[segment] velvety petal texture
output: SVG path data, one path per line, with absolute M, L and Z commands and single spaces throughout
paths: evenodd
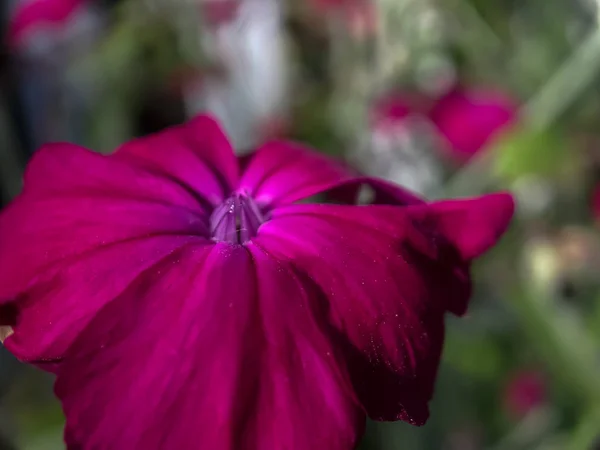
M 427 419 L 444 337 L 444 315 L 465 313 L 471 289 L 470 262 L 494 245 L 509 225 L 515 207 L 509 194 L 430 203 L 387 181 L 359 176 L 345 165 L 290 142 L 272 141 L 239 162 L 219 126 L 211 117 L 200 116 L 187 123 L 124 145 L 107 157 L 70 144 L 52 144 L 39 151 L 28 166 L 23 192 L 0 216 L 0 338 L 15 355 L 57 375 L 56 389 L 67 418 L 65 437 L 68 448 L 89 450 L 216 449 L 352 450 L 360 442 L 366 415 L 379 420 L 402 420 L 422 425 Z M 343 204 L 297 204 L 319 194 Z M 360 190 L 366 185 L 374 194 L 366 204 L 358 204 Z
M 66 441 L 70 448 L 169 449 L 297 449 L 327 448 L 333 450 L 354 448 L 365 418 L 353 397 L 340 353 L 335 347 L 331 328 L 325 321 L 318 300 L 287 265 L 278 262 L 257 248 L 219 244 L 211 247 L 190 245 L 167 258 L 131 285 L 129 289 L 99 313 L 69 352 L 57 379 L 56 392 L 63 402 L 67 419 Z
M 203 201 L 215 206 L 222 202 L 237 186 L 239 177 L 238 163 L 234 155 L 232 147 L 219 124 L 212 117 L 201 115 L 186 123 L 145 138 L 140 138 L 125 144 L 115 152 L 113 158 L 136 167 L 142 168 L 153 173 L 161 179 L 171 179 L 183 186 L 194 195 L 201 197 Z

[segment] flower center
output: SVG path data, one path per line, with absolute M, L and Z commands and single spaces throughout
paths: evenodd
M 239 244 L 244 244 L 257 234 L 258 229 L 265 219 L 263 214 L 254 200 L 250 197 L 242 193 L 235 193 L 227 199 L 212 212 L 210 219 L 210 226 L 213 239 L 217 241 Z

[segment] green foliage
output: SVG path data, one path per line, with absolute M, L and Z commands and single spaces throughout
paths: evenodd
M 525 175 L 535 175 L 552 178 L 560 177 L 577 168 L 578 153 L 568 141 L 565 135 L 561 130 L 555 128 L 538 131 L 519 127 L 503 135 L 491 150 L 496 156 L 494 169 L 496 174 L 508 182 L 513 181 Z

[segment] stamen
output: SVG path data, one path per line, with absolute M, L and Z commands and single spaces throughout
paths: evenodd
M 226 200 L 213 211 L 210 221 L 212 236 L 215 241 L 228 242 L 239 244 L 243 244 L 247 242 L 256 235 L 260 226 L 265 220 L 264 216 L 255 201 L 250 197 L 242 193 L 236 193 Z

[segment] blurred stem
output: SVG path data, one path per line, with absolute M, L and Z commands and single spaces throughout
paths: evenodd
M 523 115 L 528 124 L 534 128 L 543 129 L 549 126 L 575 101 L 594 79 L 600 68 L 600 28 L 595 30 L 591 34 L 549 80 L 543 87 L 522 109 Z
M 592 449 L 597 440 L 600 435 L 599 427 L 600 421 L 600 405 L 598 405 L 588 411 L 574 431 L 570 442 L 568 446 L 568 450 L 588 450 Z
M 540 442 L 545 435 L 557 425 L 558 421 L 556 412 L 548 408 L 541 408 L 530 413 L 500 442 L 493 447 L 492 450 L 517 450 L 530 449 Z
M 489 52 L 500 54 L 504 54 L 508 48 L 503 41 L 496 33 L 471 2 L 466 0 L 453 0 L 448 3 L 446 10 L 451 11 L 454 16 L 458 18 L 460 23 L 464 21 L 463 25 L 465 25 L 473 35 L 477 35 L 483 37 L 479 39 L 478 44 L 484 44 L 488 46 Z
M 179 50 L 184 57 L 193 65 L 199 67 L 203 60 L 202 56 L 203 52 L 201 41 L 201 30 L 199 25 L 201 13 L 200 8 L 193 3 L 182 3 L 181 9 L 176 10 L 174 16 L 179 43 Z
M 596 350 L 590 338 L 585 333 L 575 317 L 565 312 L 557 311 L 556 306 L 541 294 L 526 286 L 521 292 L 517 291 L 506 297 L 512 300 L 514 308 L 523 323 L 523 328 L 530 336 L 532 342 L 538 347 L 546 362 L 557 378 L 564 382 L 567 389 L 571 389 L 571 394 L 577 396 L 583 403 L 600 404 L 600 386 L 596 361 Z
M 534 129 L 543 129 L 551 126 L 564 110 L 568 108 L 594 79 L 600 68 L 600 27 L 592 32 L 584 42 L 528 103 L 522 109 L 525 126 Z M 480 152 L 470 163 L 458 173 L 445 185 L 444 196 L 459 196 L 472 194 L 483 191 L 493 180 L 491 168 L 496 156 L 493 151 Z

